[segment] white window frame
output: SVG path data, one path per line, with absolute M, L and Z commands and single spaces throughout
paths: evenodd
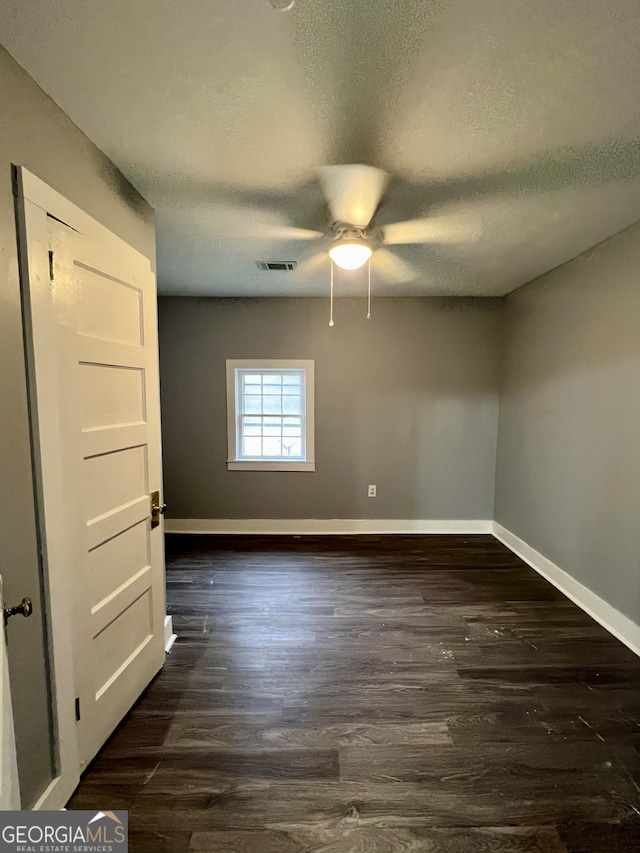
M 314 361 L 286 359 L 282 360 L 264 359 L 226 359 L 227 421 L 228 453 L 227 464 L 228 470 L 273 471 L 315 471 L 314 387 Z M 237 370 L 305 370 L 305 404 L 303 445 L 306 451 L 305 460 L 238 460 L 239 414 L 237 409 L 238 399 Z

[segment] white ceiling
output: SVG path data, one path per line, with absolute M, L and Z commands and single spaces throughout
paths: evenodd
M 503 295 L 640 219 L 640 2 L 633 0 L 299 0 L 291 12 L 276 12 L 263 0 L 1 0 L 0 41 L 157 209 L 159 287 L 165 293 L 226 295 L 325 295 L 329 262 L 307 265 L 305 274 L 260 272 L 255 260 L 307 260 L 317 247 L 267 236 L 274 225 L 324 230 L 329 220 L 316 175 L 321 165 L 362 162 L 386 169 L 392 177 L 378 216 L 379 224 L 434 215 L 477 233 L 469 242 L 394 247 L 394 252 L 413 267 L 417 277 L 402 284 L 373 283 L 379 294 Z M 338 276 L 337 293 L 362 293 L 363 271 Z

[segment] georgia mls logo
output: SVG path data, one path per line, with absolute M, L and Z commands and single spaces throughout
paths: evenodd
M 114 843 L 115 838 L 120 843 L 126 840 L 126 832 L 122 822 L 115 812 L 108 811 L 106 812 L 99 812 L 91 819 L 87 825 L 87 840 L 104 844 Z M 96 832 L 92 832 L 89 827 L 99 821 L 103 821 L 104 819 L 108 819 L 117 825 L 110 827 L 104 824 L 99 827 L 95 827 Z M 114 840 L 110 841 L 108 839 L 109 834 L 114 835 Z
M 43 811 L 37 812 L 7 811 L 0 813 L 0 853 L 128 853 L 128 811 Z

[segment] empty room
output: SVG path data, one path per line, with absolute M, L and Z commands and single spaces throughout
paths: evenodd
M 640 8 L 635 0 L 232 0 L 82 0 L 3 0 L 0 4 L 0 603 L 5 617 L 0 639 L 0 847 L 5 850 L 165 853 L 629 853 L 640 848 Z

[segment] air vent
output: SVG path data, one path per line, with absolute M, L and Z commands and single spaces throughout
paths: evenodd
M 297 261 L 279 262 L 274 262 L 256 261 L 256 264 L 259 269 L 266 271 L 293 271 L 297 266 Z

